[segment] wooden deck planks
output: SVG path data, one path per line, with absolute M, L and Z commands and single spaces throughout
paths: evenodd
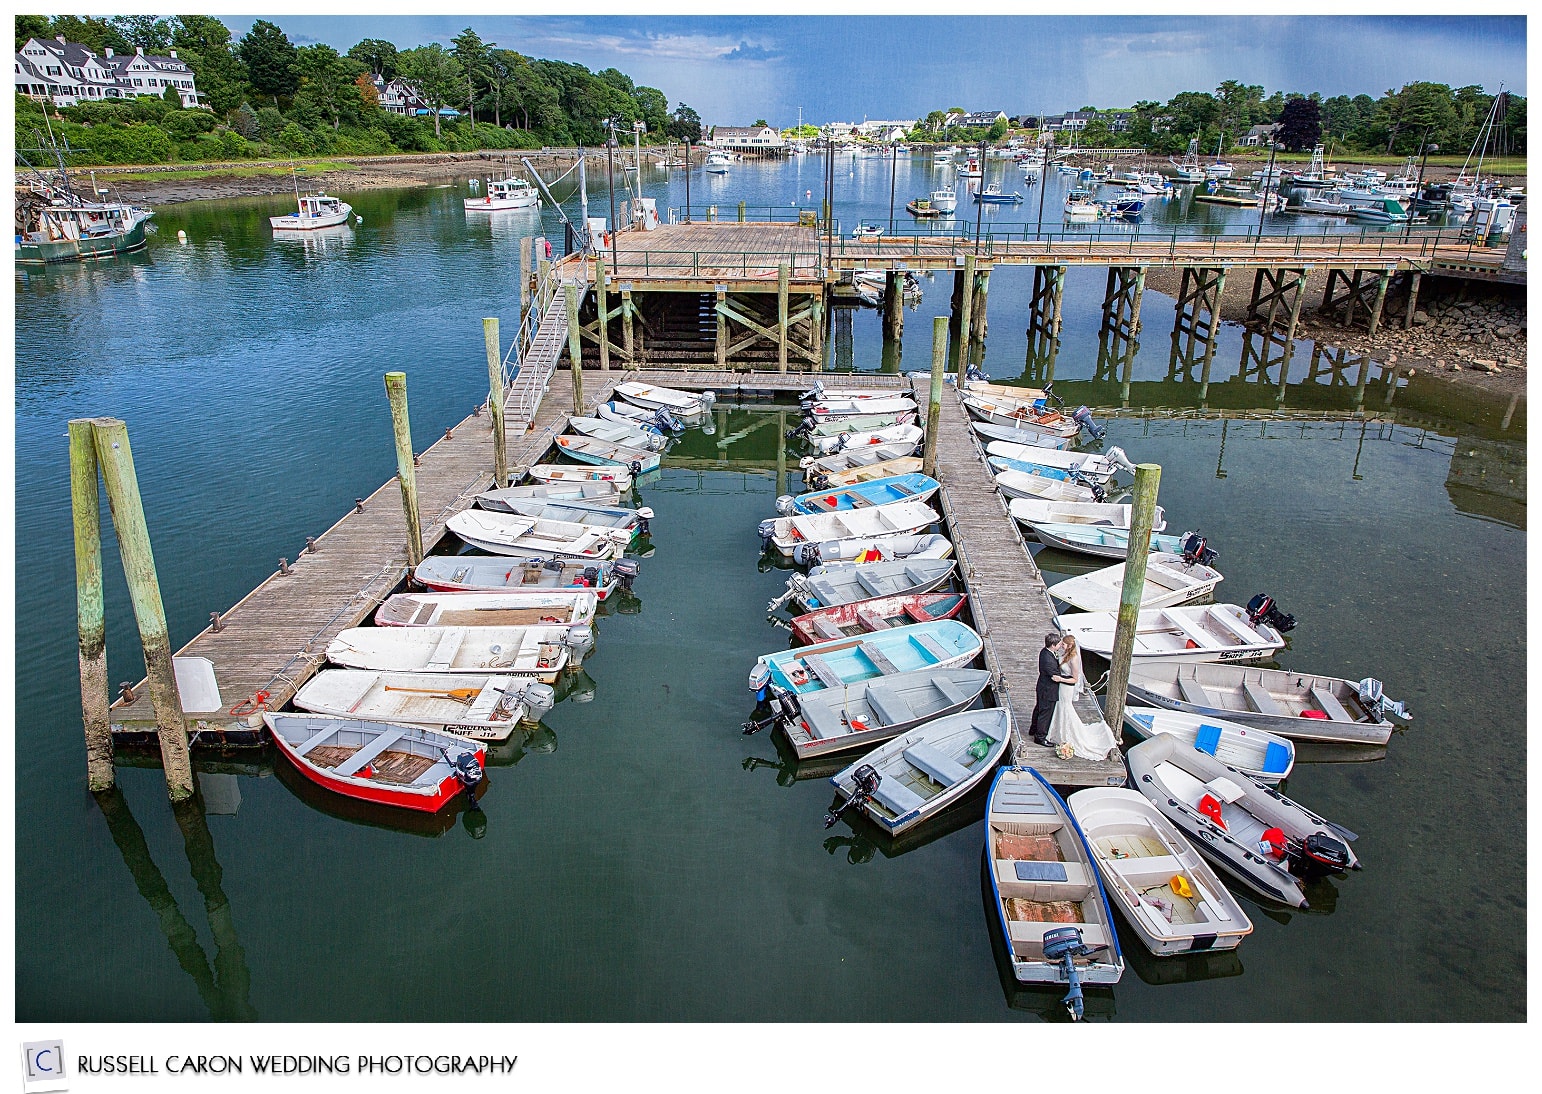
M 1014 762 L 1032 765 L 1056 786 L 1123 785 L 1126 771 L 1122 762 L 1061 760 L 1052 750 L 1032 744 L 1029 735 L 1037 678 L 1037 661 L 1045 634 L 1058 629 L 1046 586 L 991 477 L 978 441 L 954 387 L 945 388 L 937 442 L 937 478 L 943 487 L 937 495 L 955 546 L 959 574 L 970 596 L 970 609 L 984 641 L 984 653 L 998 701 L 1012 710 L 1015 727 Z

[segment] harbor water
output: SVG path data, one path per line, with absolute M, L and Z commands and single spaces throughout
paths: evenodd
M 486 396 L 481 317 L 500 316 L 506 340 L 516 328 L 519 238 L 562 233 L 551 210 L 468 219 L 457 187 L 344 193 L 364 222 L 330 239 L 274 240 L 265 218 L 286 208 L 282 196 L 165 206 L 147 252 L 104 264 L 16 273 L 16 1008 L 19 1021 L 1061 1021 L 1060 989 L 1019 989 L 1003 976 L 982 869 L 982 796 L 892 844 L 860 818 L 823 830 L 834 766 L 797 768 L 768 734 L 740 734 L 753 705 L 745 680 L 756 655 L 787 646 L 764 612 L 789 572 L 760 559 L 755 525 L 774 511 L 777 449 L 794 415 L 722 401 L 709 428 L 689 431 L 637 493 L 657 514 L 637 585 L 599 620 L 597 648 L 540 727 L 492 749 L 484 813 L 415 818 L 354 806 L 306 785 L 270 751 L 200 761 L 201 809 L 172 811 L 154 758 L 121 755 L 118 792 L 96 800 L 86 792 L 77 670 L 66 420 L 103 413 L 127 420 L 174 647 L 179 646 L 395 472 L 383 372 L 405 370 L 419 451 Z M 1088 1017 L 1133 1021 L 1504 1021 L 1525 1019 L 1525 412 L 1389 378 L 1375 362 L 1357 395 L 1358 362 L 1308 375 L 1314 345 L 1299 343 L 1283 389 L 1277 365 L 1260 378 L 1240 327 L 1222 329 L 1206 401 L 1239 416 L 1198 414 L 1198 372 L 1172 360 L 1172 300 L 1148 290 L 1128 387 L 1098 359 L 1102 269 L 1070 270 L 1055 383 L 1069 404 L 1091 403 L 1132 460 L 1158 463 L 1170 532 L 1199 526 L 1218 551 L 1224 602 L 1267 592 L 1299 620 L 1279 665 L 1356 679 L 1376 675 L 1416 716 L 1383 752 L 1303 752 L 1285 792 L 1357 833 L 1363 871 L 1313 885 L 1306 913 L 1243 904 L 1256 928 L 1237 953 L 1154 960 L 1126 934 L 1124 980 L 1088 993 Z M 927 368 L 932 316 L 947 314 L 949 282 L 926 278 L 899 357 L 883 349 L 877 312 L 838 310 L 830 364 L 863 370 Z M 692 204 L 817 205 L 822 163 L 807 157 L 692 176 Z M 1000 267 L 992 276 L 985 371 L 998 380 L 1034 376 L 1024 331 L 1032 271 Z M 143 674 L 128 596 L 109 534 L 106 557 L 110 681 Z M 837 163 L 837 216 L 888 222 L 889 161 Z M 1146 223 L 1247 225 L 1249 210 L 1168 205 Z M 928 160 L 901 161 L 896 208 L 936 184 Z M 682 177 L 643 166 L 661 208 L 683 202 Z M 1048 580 L 1092 568 L 1084 559 L 1040 551 Z M 983 213 L 1022 222 L 1027 204 Z

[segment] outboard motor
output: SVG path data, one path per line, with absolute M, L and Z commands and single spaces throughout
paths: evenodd
M 776 519 L 768 519 L 760 522 L 757 533 L 761 541 L 763 554 L 771 549 L 772 541 L 776 531 Z
M 636 560 L 628 558 L 622 558 L 614 561 L 612 565 L 612 571 L 616 577 L 622 589 L 630 592 L 634 582 L 640 571 L 640 565 Z
M 640 461 L 634 460 L 627 464 L 627 470 L 634 478 L 638 476 L 642 473 L 642 466 Z
M 1130 461 L 1122 448 L 1115 446 L 1108 450 L 1106 457 L 1119 467 L 1133 474 L 1136 470 L 1135 465 Z
M 469 800 L 468 809 L 479 811 L 480 807 L 475 796 L 475 790 L 484 778 L 484 771 L 473 750 L 466 749 L 452 757 L 447 750 L 440 748 L 441 754 L 451 767 L 455 777 L 465 791 Z
M 651 507 L 642 506 L 637 509 L 638 522 L 636 535 L 640 537 L 651 535 L 651 520 L 655 514 Z
M 762 661 L 757 661 L 750 673 L 748 682 L 749 688 L 754 695 L 758 704 L 767 702 L 770 693 L 771 677 L 771 671 L 768 665 Z
M 1402 702 L 1389 699 L 1384 695 L 1382 682 L 1374 678 L 1365 678 L 1358 682 L 1358 699 L 1372 717 L 1381 720 L 1389 713 L 1403 720 L 1411 720 L 1412 715 L 1407 712 Z
M 1263 831 L 1259 848 L 1266 856 L 1276 860 L 1283 859 L 1283 864 L 1289 873 L 1304 879 L 1331 873 L 1342 873 L 1350 868 L 1351 862 L 1348 850 L 1344 843 L 1323 833 L 1311 833 L 1301 840 L 1289 837 L 1277 826 Z
M 1073 469 L 1068 472 L 1068 480 L 1089 490 L 1095 502 L 1102 503 L 1106 501 L 1108 495 L 1103 486 L 1077 469 Z
M 1295 617 L 1278 609 L 1273 598 L 1266 594 L 1261 593 L 1254 596 L 1245 607 L 1250 621 L 1255 626 L 1265 623 L 1283 634 L 1293 629 L 1296 625 Z
M 588 588 L 598 588 L 600 584 L 600 568 L 588 565 L 581 573 L 581 577 Z
M 593 628 L 587 625 L 582 625 L 569 628 L 564 639 L 570 651 L 570 665 L 577 667 L 588 654 L 595 648 L 595 638 Z
M 852 773 L 854 793 L 839 806 L 825 814 L 823 826 L 826 830 L 837 823 L 842 813 L 854 806 L 859 806 L 867 801 L 876 790 L 881 782 L 881 775 L 869 764 L 864 763 L 858 766 Z
M 684 428 L 683 424 L 675 418 L 664 408 L 656 408 L 653 418 L 653 424 L 662 430 L 672 433 L 678 433 L 683 432 Z
M 1080 929 L 1073 926 L 1068 926 L 1045 932 L 1042 941 L 1043 954 L 1047 960 L 1060 962 L 1063 974 L 1068 984 L 1068 991 L 1062 1001 L 1074 1022 L 1081 1020 L 1084 1015 L 1083 993 L 1074 960 L 1078 956 L 1084 956 L 1106 947 L 1090 947 L 1084 943 Z
M 767 702 L 771 714 L 763 719 L 750 719 L 743 723 L 741 732 L 746 735 L 751 735 L 773 724 L 778 720 L 784 718 L 791 720 L 796 719 L 800 716 L 800 709 L 795 693 L 771 685 Z
M 712 390 L 707 390 L 700 393 L 699 398 L 703 413 L 707 412 L 716 401 L 716 395 Z
M 1106 429 L 1098 425 L 1093 419 L 1090 409 L 1086 405 L 1081 405 L 1071 415 L 1072 419 L 1077 422 L 1094 440 L 1102 440 L 1106 433 Z
M 966 381 L 982 381 L 987 378 L 981 369 L 971 361 L 966 365 L 965 376 Z
M 559 558 L 550 558 L 543 561 L 543 568 L 554 572 L 559 573 L 564 569 L 566 564 L 564 560 Z
M 1184 566 L 1202 565 L 1211 566 L 1218 556 L 1216 552 L 1208 547 L 1208 540 L 1199 534 L 1197 527 L 1194 531 L 1184 533 L 1181 542 L 1181 555 Z
M 525 720 L 534 723 L 538 722 L 555 706 L 555 691 L 550 685 L 538 682 L 531 682 L 518 694 L 526 709 Z
M 821 553 L 818 543 L 806 542 L 794 545 L 793 558 L 795 564 L 802 566 L 815 566 L 821 563 Z
M 820 472 L 815 471 L 806 473 L 805 478 L 807 484 L 814 490 L 818 490 L 823 489 L 829 485 L 829 480 L 827 476 Z
M 796 439 L 796 438 L 809 435 L 812 431 L 814 427 L 813 423 L 805 418 L 796 426 L 786 432 L 785 436 L 789 439 Z
M 791 516 L 796 512 L 795 503 L 795 498 L 791 495 L 782 495 L 777 497 L 775 504 L 775 509 L 778 514 L 782 516 Z
M 819 401 L 824 398 L 824 388 L 822 380 L 816 380 L 813 386 L 799 395 L 799 402 L 805 404 Z

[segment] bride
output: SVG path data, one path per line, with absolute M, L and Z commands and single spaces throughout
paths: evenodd
M 1062 668 L 1061 675 L 1071 677 L 1073 682 L 1060 685 L 1054 713 L 1047 735 L 1051 746 L 1069 745 L 1074 757 L 1090 760 L 1103 760 L 1118 749 L 1117 740 L 1101 716 L 1094 724 L 1082 721 L 1075 708 L 1075 698 L 1088 692 L 1079 650 L 1073 636 L 1065 636 L 1060 661 Z

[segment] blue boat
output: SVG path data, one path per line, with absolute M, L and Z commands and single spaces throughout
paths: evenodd
M 927 501 L 941 486 L 935 478 L 919 473 L 912 473 L 876 479 L 847 486 L 807 493 L 796 497 L 778 499 L 777 509 L 782 515 L 811 514 L 856 509 L 906 501 Z
M 562 453 L 573 459 L 590 464 L 625 467 L 634 475 L 659 469 L 661 460 L 658 452 L 627 447 L 581 435 L 563 435 L 554 439 Z
M 983 648 L 980 636 L 971 628 L 955 620 L 940 620 L 891 628 L 766 655 L 759 658 L 750 675 L 750 689 L 760 695 L 772 682 L 784 690 L 803 693 L 846 685 L 883 676 L 926 669 L 960 667 L 973 661 Z
M 988 463 L 997 470 L 1012 470 L 1043 477 L 1064 480 L 1070 479 L 1070 471 L 1032 462 L 997 456 L 988 456 Z
M 1017 204 L 1023 201 L 1022 195 L 1016 191 L 1009 194 L 1001 192 L 999 184 L 991 183 L 983 191 L 973 194 L 977 203 L 1005 204 Z

